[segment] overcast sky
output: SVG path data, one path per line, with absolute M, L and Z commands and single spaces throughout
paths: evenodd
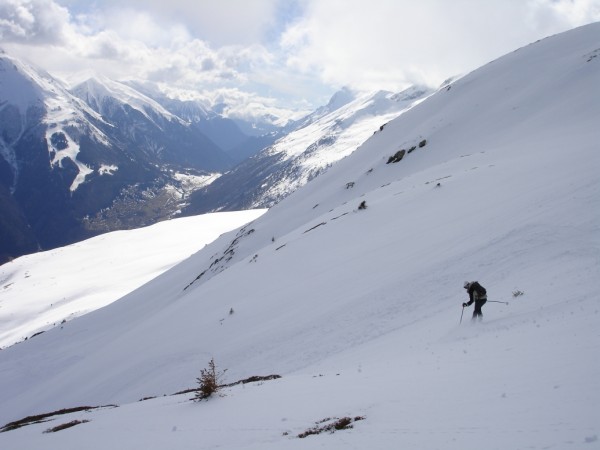
M 439 84 L 448 77 L 470 71 L 506 53 L 544 37 L 588 23 L 600 20 L 600 0 L 0 0 L 0 46 L 10 55 L 27 59 L 62 79 L 77 79 L 94 71 L 116 79 L 139 78 L 153 81 L 183 96 L 199 92 L 216 102 L 220 98 L 234 99 L 241 104 L 309 110 L 326 102 L 335 90 L 343 86 L 364 90 L 383 89 L 397 91 L 413 83 Z

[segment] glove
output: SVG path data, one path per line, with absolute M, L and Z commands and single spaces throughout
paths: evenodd
M 468 304 L 466 303 L 464 303 L 462 304 L 463 308 L 468 306 Z

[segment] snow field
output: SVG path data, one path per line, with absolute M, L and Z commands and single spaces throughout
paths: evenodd
M 176 219 L 137 230 L 112 232 L 62 248 L 24 256 L 0 267 L 0 348 L 9 346 L 42 331 L 109 304 L 167 270 L 215 239 L 221 234 L 257 217 L 266 210 L 209 214 L 202 216 Z

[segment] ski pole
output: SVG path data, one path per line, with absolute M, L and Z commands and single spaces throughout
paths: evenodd
M 508 302 L 500 301 L 496 301 L 488 300 L 488 302 L 492 302 L 501 303 L 508 305 L 509 304 Z
M 464 313 L 464 308 L 465 308 L 463 305 L 462 309 L 461 316 L 459 324 L 463 323 L 462 322 L 463 315 Z

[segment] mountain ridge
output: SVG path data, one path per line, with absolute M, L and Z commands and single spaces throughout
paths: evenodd
M 292 130 L 218 179 L 215 183 L 192 194 L 189 205 L 182 213 L 187 215 L 217 211 L 247 209 L 271 207 L 302 186 L 325 171 L 334 163 L 350 154 L 374 132 L 388 121 L 400 115 L 415 103 L 430 95 L 434 91 L 425 87 L 413 86 L 399 93 L 381 91 L 358 95 L 346 88 L 333 95 L 329 103 L 295 123 Z

